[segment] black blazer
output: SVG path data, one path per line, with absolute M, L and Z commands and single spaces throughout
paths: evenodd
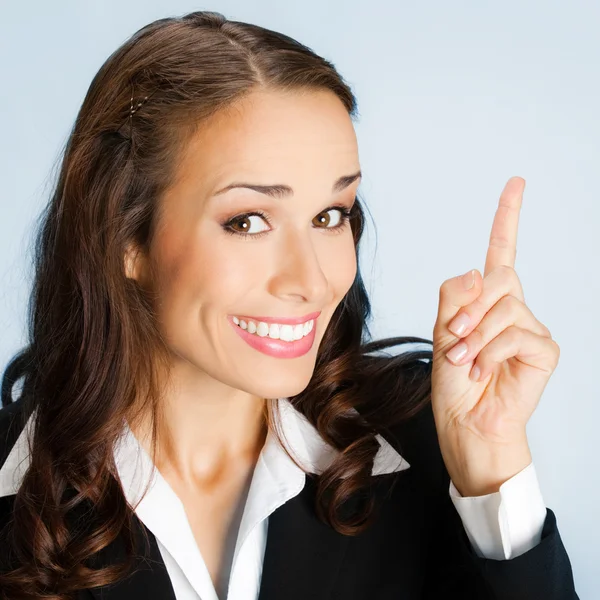
M 380 507 L 376 521 L 362 534 L 352 537 L 342 535 L 318 520 L 314 511 L 315 483 L 309 476 L 301 493 L 270 515 L 259 600 L 440 600 L 444 599 L 479 600 L 577 600 L 570 562 L 559 533 L 554 512 L 548 508 L 540 544 L 515 559 L 499 561 L 477 557 L 448 493 L 449 479 L 439 448 L 431 405 L 394 431 L 401 447 L 392 439 L 388 439 L 410 463 L 410 469 L 373 477 L 373 489 Z M 77 600 L 175 600 L 169 577 L 153 534 L 135 517 L 138 534 L 145 528 L 151 541 L 150 555 L 136 561 L 136 572 L 117 584 L 78 592 Z M 23 426 L 21 400 L 0 410 L 0 466 L 4 463 Z M 98 554 L 98 565 L 107 565 L 122 557 L 122 545 L 116 540 Z M 0 499 L 0 528 L 9 520 L 15 495 Z

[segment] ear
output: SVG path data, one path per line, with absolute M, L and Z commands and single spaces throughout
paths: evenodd
M 127 246 L 124 257 L 124 264 L 125 274 L 127 278 L 134 279 L 141 284 L 144 282 L 146 274 L 146 261 L 145 256 L 141 249 L 131 242 Z

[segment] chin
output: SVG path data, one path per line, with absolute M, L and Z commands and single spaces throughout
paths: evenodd
M 246 391 L 260 397 L 267 398 L 285 398 L 297 395 L 306 389 L 312 376 L 312 370 L 307 376 L 301 377 L 294 377 L 288 374 L 284 377 L 278 378 L 273 378 L 268 384 L 263 381 L 249 389 L 246 387 Z

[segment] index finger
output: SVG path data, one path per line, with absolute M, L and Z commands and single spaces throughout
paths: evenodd
M 484 278 L 492 270 L 502 264 L 514 268 L 516 253 L 516 248 L 519 217 L 525 185 L 525 180 L 519 176 L 510 178 L 502 192 L 492 226 L 484 271 Z

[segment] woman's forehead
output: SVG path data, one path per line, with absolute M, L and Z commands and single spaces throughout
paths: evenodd
M 234 110 L 225 110 L 201 126 L 190 141 L 180 165 L 183 169 L 205 174 L 204 181 L 215 190 L 226 184 L 231 177 L 248 177 L 272 179 L 277 176 L 292 178 L 300 173 L 308 173 L 318 178 L 319 172 L 330 178 L 330 172 L 353 172 L 359 169 L 357 140 L 352 121 L 341 102 L 331 93 L 296 94 L 271 92 L 256 94 L 237 103 Z

